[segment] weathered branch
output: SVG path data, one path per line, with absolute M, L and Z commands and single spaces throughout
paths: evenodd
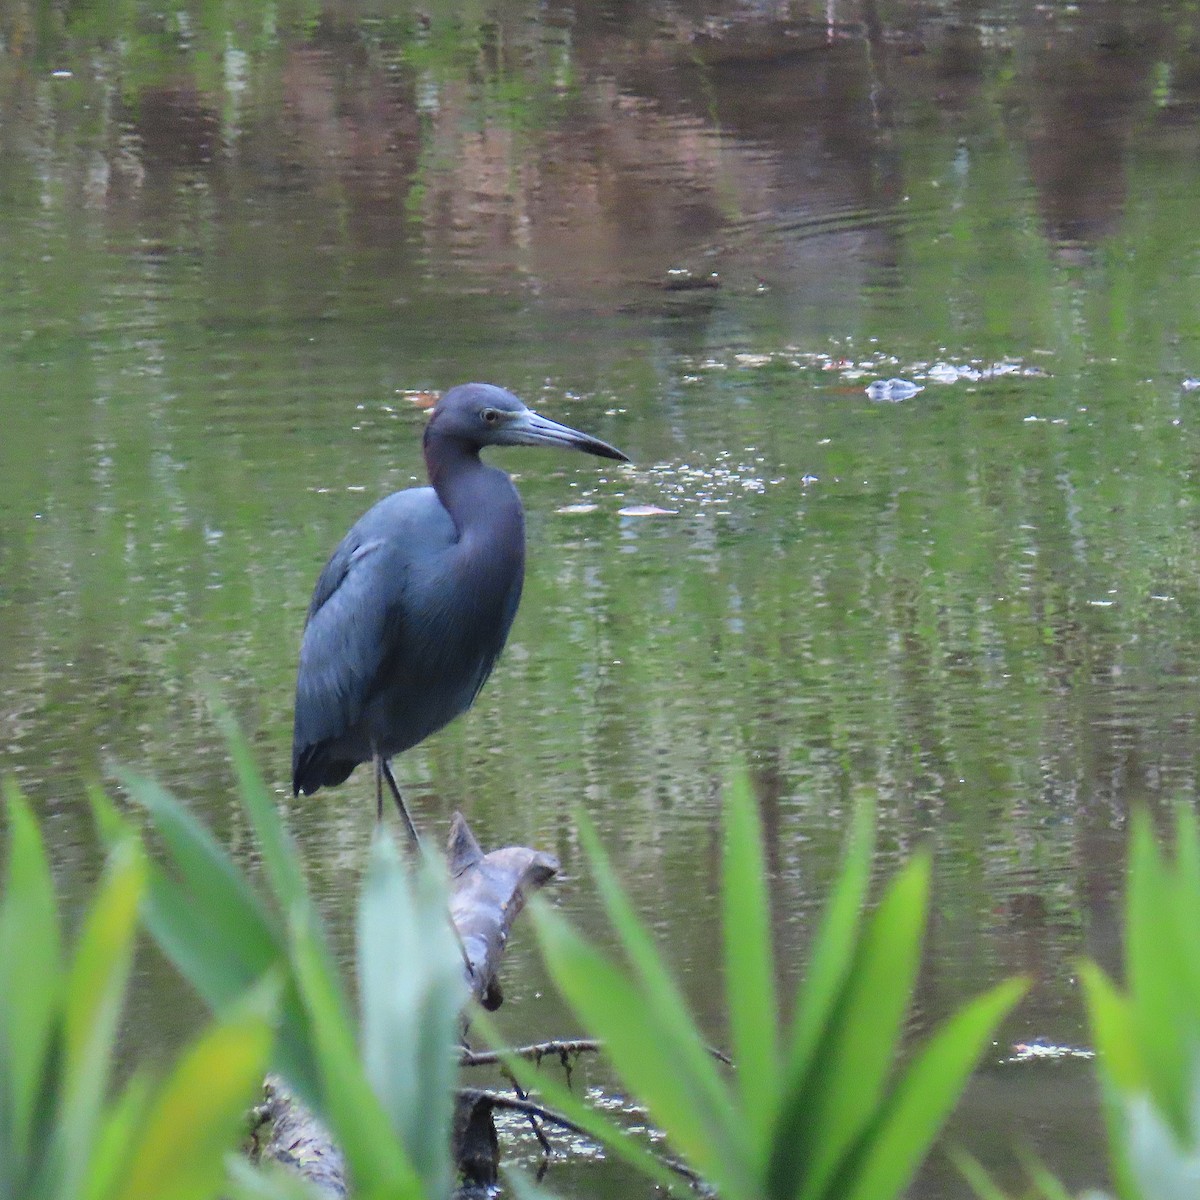
M 252 1161 L 272 1160 L 292 1169 L 314 1187 L 319 1195 L 334 1200 L 343 1200 L 347 1195 L 344 1157 L 327 1130 L 290 1091 L 278 1076 L 269 1075 L 263 1084 L 264 1100 L 254 1111 L 255 1123 L 251 1133 L 249 1152 Z
M 497 1051 L 475 1051 L 465 1048 L 460 1055 L 460 1066 L 469 1067 L 498 1064 L 506 1058 L 518 1057 L 532 1060 L 539 1065 L 543 1058 L 550 1057 L 562 1059 L 585 1053 L 597 1053 L 603 1050 L 603 1042 L 593 1039 L 560 1039 Z M 707 1050 L 708 1054 L 726 1066 L 733 1067 L 733 1061 L 728 1054 L 718 1048 L 709 1046 Z
M 525 847 L 506 847 L 485 854 L 460 813 L 453 814 L 447 856 L 451 880 L 450 914 L 471 967 L 470 985 L 477 1001 L 491 1011 L 503 1002 L 498 981 L 499 964 L 513 924 L 529 897 L 557 873 L 558 863 L 551 855 Z
M 604 1044 L 594 1039 L 569 1039 L 565 1040 L 554 1040 L 498 1051 L 479 1051 L 463 1049 L 458 1063 L 463 1067 L 472 1067 L 497 1064 L 510 1057 L 529 1059 L 538 1064 L 546 1057 L 561 1059 L 585 1053 L 598 1053 Z
M 553 856 L 524 847 L 509 847 L 485 853 L 458 812 L 452 819 L 447 858 L 451 879 L 450 916 L 463 949 L 471 994 L 487 1009 L 495 1009 L 503 1002 L 498 980 L 499 965 L 513 924 L 530 895 L 554 876 L 559 866 Z M 251 1149 L 252 1157 L 271 1159 L 289 1166 L 332 1200 L 342 1200 L 347 1194 L 343 1156 L 328 1133 L 276 1077 L 269 1077 L 264 1085 L 264 1102 L 257 1110 Z M 454 1128 L 454 1157 L 468 1183 L 486 1188 L 496 1182 L 498 1152 L 491 1114 L 496 1105 L 469 1092 L 459 1099 Z
M 477 1107 L 486 1106 L 492 1109 L 504 1109 L 514 1111 L 530 1117 L 532 1122 L 541 1121 L 592 1140 L 593 1134 L 569 1118 L 530 1099 L 524 1095 L 518 1096 L 482 1089 L 460 1089 L 458 1094 L 460 1104 L 467 1103 Z M 695 1187 L 702 1187 L 705 1183 L 697 1173 L 680 1160 L 659 1150 L 654 1151 L 664 1164 Z M 534 1127 L 545 1153 L 549 1154 L 548 1144 L 535 1123 Z

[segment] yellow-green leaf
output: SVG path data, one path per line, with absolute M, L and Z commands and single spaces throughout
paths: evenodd
M 62 951 L 58 909 L 44 843 L 28 803 L 15 786 L 6 782 L 5 793 L 9 831 L 9 850 L 3 894 L 0 898 L 0 1068 L 0 1088 L 8 1089 L 8 1105 L 0 1098 L 0 1111 L 11 1112 L 11 1142 L 7 1151 L 23 1162 L 30 1150 L 32 1123 L 53 1025 L 59 1011 L 62 965 Z
M 271 1026 L 265 1015 L 250 1013 L 217 1025 L 186 1051 L 154 1100 L 113 1200 L 204 1200 L 217 1194 L 224 1177 L 224 1155 L 235 1147 L 240 1126 L 263 1077 L 272 1038 Z

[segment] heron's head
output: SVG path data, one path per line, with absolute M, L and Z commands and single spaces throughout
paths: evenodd
M 444 394 L 433 411 L 425 435 L 427 444 L 432 437 L 443 437 L 466 442 L 477 448 L 499 445 L 560 446 L 623 462 L 629 461 L 626 455 L 601 440 L 543 417 L 527 407 L 518 397 L 498 386 L 480 383 L 469 383 L 454 387 Z

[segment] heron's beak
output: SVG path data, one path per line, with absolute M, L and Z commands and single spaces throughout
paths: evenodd
M 544 445 L 568 447 L 594 455 L 622 462 L 630 461 L 626 455 L 612 446 L 596 438 L 541 416 L 531 410 L 527 410 L 507 424 L 504 440 L 516 445 Z

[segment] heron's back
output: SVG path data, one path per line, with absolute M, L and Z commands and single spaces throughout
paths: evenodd
M 431 487 L 410 489 L 385 497 L 359 520 L 340 543 L 317 582 L 302 644 L 297 685 L 293 754 L 293 790 L 308 793 L 343 781 L 357 764 L 380 752 L 386 758 L 411 748 L 469 708 L 503 647 L 518 606 L 523 579 L 524 541 L 520 502 L 506 475 L 480 464 L 480 485 L 471 499 L 473 516 L 462 533 Z

